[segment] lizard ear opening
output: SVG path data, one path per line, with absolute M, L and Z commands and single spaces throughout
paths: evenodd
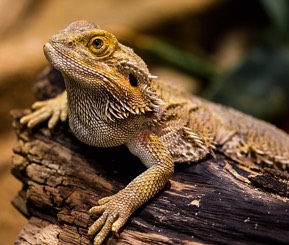
M 138 86 L 138 81 L 136 77 L 132 74 L 130 72 L 129 77 L 129 81 L 131 85 L 131 86 L 136 87 Z

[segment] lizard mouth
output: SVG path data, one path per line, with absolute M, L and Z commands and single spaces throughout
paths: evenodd
M 84 72 L 86 77 L 91 76 L 91 77 L 100 79 L 103 81 L 110 81 L 110 78 L 87 67 L 84 69 L 83 65 L 78 63 L 75 59 L 71 58 L 73 57 L 70 50 L 66 48 L 63 44 L 52 42 L 54 43 L 46 43 L 43 48 L 44 52 L 46 58 L 53 67 L 66 75 L 70 76 L 74 73 L 76 77 L 72 78 L 77 80 L 82 78 L 80 76 L 84 76 Z M 74 72 L 69 72 L 69 70 L 73 71 Z M 80 72 L 75 72 L 78 71 Z
M 49 43 L 46 43 L 43 48 L 44 53 L 46 58 L 53 67 L 60 71 L 62 71 L 63 70 L 61 65 L 61 61 L 60 57 L 63 57 L 63 54 L 60 52 Z
M 76 62 L 70 57 L 71 55 L 69 51 L 66 54 L 65 51 L 66 49 L 64 45 L 57 43 L 46 43 L 43 48 L 46 59 L 48 60 L 53 67 L 60 71 L 66 72 L 65 71 L 64 67 L 66 67 L 70 65 L 75 66 L 77 65 L 77 62 Z

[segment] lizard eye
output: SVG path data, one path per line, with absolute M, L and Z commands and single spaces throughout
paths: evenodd
M 99 55 L 100 55 L 106 52 L 107 46 L 103 37 L 99 36 L 96 36 L 92 38 L 91 39 L 88 44 L 88 47 L 94 54 Z
M 97 38 L 93 40 L 91 45 L 96 49 L 100 49 L 103 45 L 103 41 L 101 39 Z
M 101 59 L 106 57 L 110 55 L 115 49 L 117 45 L 117 39 L 111 34 L 107 32 L 102 30 L 98 30 L 96 34 L 91 37 L 87 44 L 86 44 L 88 49 L 95 55 L 94 57 L 95 59 L 99 58 Z

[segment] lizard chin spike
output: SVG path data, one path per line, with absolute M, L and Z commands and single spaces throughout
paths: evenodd
M 157 79 L 158 77 L 159 76 L 149 75 L 148 78 L 151 79 Z

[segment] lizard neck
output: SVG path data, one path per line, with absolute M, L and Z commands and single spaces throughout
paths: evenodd
M 113 120 L 107 118 L 105 105 L 110 101 L 109 95 L 100 92 L 99 88 L 94 88 L 86 83 L 76 81 L 65 77 L 65 81 L 68 101 L 69 119 L 69 126 L 76 137 L 81 141 L 89 145 L 100 147 L 108 147 L 117 146 L 125 143 L 137 133 L 143 125 L 144 119 L 144 115 L 134 115 L 132 114 L 125 118 L 121 119 L 114 118 Z

